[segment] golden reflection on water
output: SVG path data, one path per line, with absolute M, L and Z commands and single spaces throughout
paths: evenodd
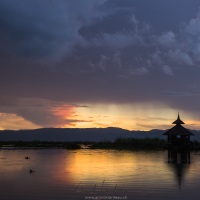
M 138 183 L 146 181 L 147 182 L 157 183 L 163 179 L 167 180 L 174 175 L 170 172 L 164 156 L 163 158 L 163 152 L 152 152 L 135 151 L 137 152 L 129 151 L 116 151 L 108 150 L 110 151 L 102 150 L 80 150 L 73 154 L 70 154 L 66 163 L 66 170 L 71 174 L 73 181 L 77 182 L 84 181 L 104 181 L 102 180 L 119 182 L 122 184 L 126 184 L 134 181 Z
M 167 163 L 167 152 L 159 151 L 128 151 L 106 150 L 95 150 L 83 149 L 81 150 L 76 150 L 72 151 L 64 150 L 37 150 L 24 151 L 0 151 L 0 175 L 6 179 L 8 177 L 18 177 L 28 175 L 29 168 L 35 168 L 36 172 L 35 176 L 40 176 L 40 179 L 51 180 L 65 184 L 69 184 L 73 185 L 81 182 L 85 182 L 95 184 L 100 184 L 104 181 L 115 184 L 137 186 L 142 185 L 142 187 L 147 188 L 151 185 L 152 186 L 166 187 L 172 185 L 177 185 L 181 174 L 184 182 L 198 182 L 200 175 L 199 169 L 200 155 L 193 153 L 191 157 L 191 163 L 186 166 L 180 166 Z M 24 160 L 25 156 L 30 156 L 31 160 Z
M 30 150 L 0 151 L 0 190 L 2 199 L 6 199 L 9 195 L 17 198 L 11 198 L 9 199 L 36 200 L 38 194 L 42 199 L 55 200 L 59 196 L 66 200 L 66 195 L 81 197 L 86 194 L 105 194 L 101 192 L 109 192 L 109 194 L 126 194 L 131 199 L 168 199 L 186 199 L 192 195 L 194 196 L 199 192 L 200 170 L 199 172 L 200 154 L 191 152 L 191 164 L 168 163 L 168 155 L 167 151 L 127 151 L 105 150 L 91 150 L 87 149 L 77 150 L 51 150 Z M 29 174 L 29 168 L 35 167 L 37 173 L 33 174 Z M 15 188 L 14 192 L 10 194 L 10 187 Z M 32 157 L 26 161 L 25 156 Z M 21 193 L 27 195 L 22 198 Z M 156 194 L 158 198 L 154 198 Z M 5 195 L 2 197 L 2 192 Z
M 72 173 L 75 180 L 84 179 L 86 180 L 89 179 L 101 177 L 108 177 L 113 176 L 117 174 L 120 176 L 124 176 L 127 172 L 127 168 L 131 168 L 132 172 L 136 170 L 136 164 L 135 166 L 136 161 L 133 155 L 128 157 L 128 153 L 124 153 L 122 154 L 118 152 L 111 151 L 105 153 L 101 151 L 90 150 L 90 151 L 84 150 L 86 151 L 77 151 L 77 153 L 73 155 L 70 155 L 70 161 L 66 166 L 71 173 Z

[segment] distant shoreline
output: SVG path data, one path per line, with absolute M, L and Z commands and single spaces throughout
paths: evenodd
M 118 150 L 164 150 L 168 149 L 167 144 L 167 140 L 156 138 L 145 138 L 141 139 L 133 138 L 119 138 L 114 141 L 115 142 L 105 141 L 104 142 L 78 141 L 73 142 L 67 141 L 15 141 L 0 141 L 0 150 L 14 150 L 41 149 L 64 149 L 69 150 L 88 149 L 92 150 L 95 149 Z M 192 142 L 191 141 L 191 146 L 190 150 L 200 150 L 200 143 L 196 141 Z
M 79 141 L 73 142 L 65 141 L 61 142 L 49 141 L 0 141 L 0 149 L 2 150 L 29 149 L 49 149 L 53 148 L 64 149 L 114 149 L 122 150 L 125 149 L 130 150 L 139 149 L 143 149 L 145 150 L 150 149 L 154 150 L 159 149 L 165 149 L 166 147 L 166 141 L 161 139 L 155 138 L 150 139 L 150 138 L 143 139 L 129 138 L 124 139 L 120 138 L 119 138 L 112 142 L 108 141 L 100 142 L 92 142 L 84 141 L 86 142 Z

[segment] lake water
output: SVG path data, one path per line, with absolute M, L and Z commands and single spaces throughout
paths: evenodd
M 104 199 L 111 199 L 160 200 L 164 199 L 169 200 L 188 199 L 200 199 L 200 152 L 191 152 L 190 156 L 191 160 L 191 164 L 176 164 L 168 163 L 168 151 L 126 151 L 104 150 L 91 150 L 87 149 L 77 150 L 49 149 L 51 150 L 0 150 L 0 195 L 2 200 L 43 200 Z M 29 172 L 30 169 L 35 169 L 34 173 Z M 26 156 L 32 159 L 25 159 Z

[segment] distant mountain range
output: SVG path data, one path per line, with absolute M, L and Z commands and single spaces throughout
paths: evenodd
M 120 138 L 127 138 L 131 137 L 138 138 L 158 138 L 163 139 L 167 138 L 162 134 L 167 130 L 158 130 L 156 129 L 148 131 L 131 131 L 119 128 L 111 127 L 107 128 L 45 128 L 30 130 L 16 130 L 18 131 L 10 130 L 6 130 L 0 131 L 0 141 L 71 141 L 91 141 L 95 142 L 104 141 L 115 141 L 115 139 Z M 191 130 L 191 132 L 195 134 L 193 135 L 195 136 L 191 137 L 191 141 L 195 140 L 200 141 L 200 131 L 195 130 Z

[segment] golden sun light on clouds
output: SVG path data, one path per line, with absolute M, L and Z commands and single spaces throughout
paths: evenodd
M 0 130 L 9 129 L 17 130 L 20 129 L 33 129 L 45 127 L 74 128 L 96 128 L 117 127 L 132 130 L 143 130 L 145 131 L 153 129 L 166 129 L 171 128 L 171 124 L 177 117 L 178 111 L 171 108 L 159 102 L 138 103 L 126 104 L 105 104 L 90 103 L 72 104 L 65 102 L 60 102 L 41 99 L 23 99 L 22 103 L 16 108 L 13 105 L 13 113 L 8 109 L 9 113 L 4 112 L 0 113 Z M 181 118 L 185 123 L 187 128 L 196 129 L 200 129 L 200 121 L 191 114 L 180 110 L 179 109 Z
M 164 129 L 169 128 L 172 122 L 177 116 L 177 112 L 170 108 L 159 103 L 155 104 L 147 104 L 141 103 L 139 104 L 112 104 L 108 105 L 104 104 L 88 104 L 87 103 L 88 107 L 83 107 L 77 108 L 76 113 L 78 113 L 77 118 L 78 120 L 84 119 L 88 121 L 84 122 L 77 122 L 76 127 L 86 128 L 87 127 L 118 127 L 131 130 L 141 130 L 160 129 Z
M 16 115 L 17 114 L 13 114 L 1 113 L 0 118 L 0 130 L 11 130 L 28 129 L 32 129 L 41 128 L 41 126 L 35 124 L 21 117 Z

